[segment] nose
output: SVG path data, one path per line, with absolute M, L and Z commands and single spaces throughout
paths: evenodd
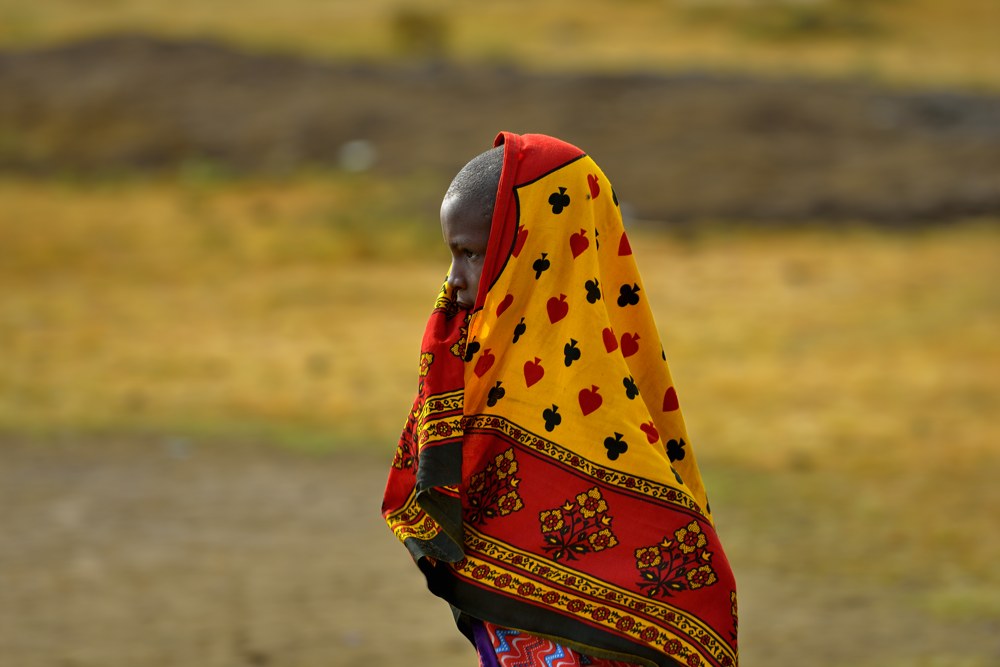
M 461 272 L 457 270 L 453 264 L 450 269 L 447 280 L 448 283 L 451 288 L 456 291 L 467 289 L 467 282 Z

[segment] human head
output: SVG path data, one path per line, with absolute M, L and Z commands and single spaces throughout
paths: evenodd
M 475 303 L 488 245 L 497 190 L 503 163 L 503 146 L 499 146 L 475 156 L 458 172 L 447 190 L 441 205 L 441 224 L 444 240 L 453 255 L 448 280 L 458 305 L 463 308 L 472 308 Z

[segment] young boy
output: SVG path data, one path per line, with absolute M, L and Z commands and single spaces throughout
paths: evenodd
M 451 604 L 459 627 L 475 645 L 482 665 L 737 665 L 736 583 L 720 544 L 666 361 L 622 221 L 615 192 L 595 162 L 578 148 L 550 136 L 500 133 L 493 149 L 474 158 L 456 175 L 441 204 L 442 231 L 453 262 L 423 337 L 417 397 L 396 451 L 383 502 L 383 516 L 426 575 L 430 589 Z

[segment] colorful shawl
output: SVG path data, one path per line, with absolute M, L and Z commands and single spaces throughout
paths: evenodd
M 458 309 L 445 285 L 427 325 L 422 346 L 418 392 L 394 457 L 383 504 L 383 516 L 425 573 L 430 589 L 452 605 L 460 628 L 471 636 L 471 618 L 549 638 L 588 655 L 652 666 L 737 665 L 737 616 L 734 578 L 718 538 L 677 397 L 611 184 L 593 160 L 579 149 L 549 136 L 500 134 L 504 158 L 487 254 L 476 305 L 470 312 Z

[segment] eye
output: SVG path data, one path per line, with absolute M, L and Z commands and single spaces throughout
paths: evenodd
M 466 258 L 472 260 L 479 258 L 481 256 L 480 253 L 467 249 L 463 251 Z

